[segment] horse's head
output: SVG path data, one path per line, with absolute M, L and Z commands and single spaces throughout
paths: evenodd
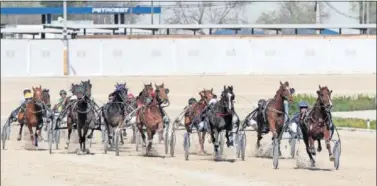
M 228 112 L 231 112 L 234 108 L 234 102 L 235 96 L 233 90 L 233 86 L 227 86 L 229 87 L 224 86 L 224 90 L 222 91 L 221 98 L 222 102 L 227 109 Z
M 70 91 L 71 91 L 73 95 L 75 95 L 75 91 L 78 86 L 79 86 L 81 85 L 77 84 L 72 83 L 71 86 Z
M 42 89 L 41 85 L 38 87 L 32 87 L 33 91 L 33 99 L 35 103 L 39 106 L 42 106 L 43 102 Z
M 73 91 L 74 91 L 75 94 L 74 94 L 77 98 L 78 101 L 81 101 L 85 99 L 85 87 L 82 85 L 77 85 L 79 86 L 75 86 Z
M 164 103 L 170 104 L 168 95 L 170 90 L 169 89 L 164 87 L 164 83 L 160 84 L 162 85 L 156 85 L 155 83 L 155 93 L 158 98 L 161 99 L 162 103 L 166 104 Z
M 81 83 L 84 87 L 86 97 L 87 95 L 90 99 L 91 97 L 91 91 L 92 85 L 90 81 L 91 80 L 86 80 L 88 81 L 81 81 Z
M 121 84 L 117 83 L 115 86 L 115 99 L 119 101 L 123 101 L 122 102 L 126 100 L 127 99 L 128 89 L 127 87 L 126 89 L 126 83 Z
M 144 88 L 142 92 L 142 96 L 146 97 L 150 97 L 154 95 L 154 90 L 152 84 L 152 83 L 148 84 L 144 84 Z
M 295 89 L 289 87 L 289 83 L 287 81 L 283 84 L 280 80 L 280 87 L 276 93 L 275 97 L 277 96 L 283 99 L 284 100 L 288 100 L 291 104 L 293 101 L 293 95 L 295 91 Z
M 209 90 L 203 89 L 203 90 L 199 92 L 199 94 L 201 98 L 201 100 L 206 102 L 207 103 L 212 99 L 215 94 L 213 92 L 213 88 L 212 88 Z
M 331 96 L 332 90 L 329 90 L 327 86 L 321 87 L 319 84 L 319 90 L 317 91 L 318 97 L 317 102 L 319 102 L 321 106 L 322 106 L 329 112 L 331 110 L 332 106 L 332 101 Z
M 50 108 L 51 106 L 51 102 L 50 98 L 49 89 L 43 89 L 42 92 L 42 100 L 47 107 Z

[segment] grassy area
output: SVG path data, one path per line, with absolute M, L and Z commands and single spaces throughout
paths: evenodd
M 332 97 L 333 106 L 332 111 L 333 112 L 347 111 L 368 110 L 375 110 L 376 108 L 376 104 L 375 97 L 373 97 L 366 95 L 360 94 L 356 96 L 336 96 Z M 308 106 L 313 106 L 317 99 L 317 96 L 315 96 L 304 94 L 296 94 L 298 95 L 294 95 L 294 103 L 290 104 L 290 108 L 289 111 L 290 115 L 298 111 L 298 103 L 301 101 L 305 101 L 310 105 Z
M 338 118 L 334 117 L 333 120 L 334 124 L 338 127 L 344 127 L 355 128 L 359 128 L 366 129 L 367 127 L 366 121 L 362 119 L 352 118 Z M 372 120 L 371 122 L 370 120 L 370 129 L 376 129 L 376 120 Z

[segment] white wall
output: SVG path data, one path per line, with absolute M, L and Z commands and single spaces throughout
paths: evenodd
M 138 40 L 118 39 L 80 39 L 70 40 L 69 47 L 70 74 L 77 76 L 152 75 L 184 75 L 207 74 L 351 74 L 356 73 L 371 74 L 376 72 L 376 51 L 375 38 L 280 38 L 274 37 L 272 38 L 212 38 L 190 39 L 142 39 Z M 63 43 L 59 40 L 12 40 L 2 39 L 1 44 L 1 77 L 40 76 L 63 76 Z

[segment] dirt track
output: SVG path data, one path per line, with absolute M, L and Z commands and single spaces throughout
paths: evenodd
M 162 185 L 166 186 L 175 185 L 235 185 L 239 186 L 248 185 L 309 185 L 355 185 L 372 186 L 376 185 L 376 133 L 341 132 L 342 142 L 341 170 L 334 170 L 332 163 L 328 159 L 328 155 L 325 148 L 317 157 L 317 169 L 313 170 L 307 169 L 304 163 L 307 156 L 303 151 L 303 144 L 300 144 L 299 156 L 297 160 L 289 159 L 280 160 L 279 170 L 272 169 L 272 159 L 254 157 L 254 146 L 256 137 L 253 132 L 248 133 L 247 161 L 230 161 L 233 153 L 227 148 L 224 157 L 227 161 L 219 162 L 214 162 L 211 155 L 205 156 L 191 155 L 190 162 L 183 159 L 182 132 L 177 136 L 176 157 L 164 157 L 162 145 L 157 144 L 155 148 L 157 157 L 145 157 L 140 153 L 135 151 L 134 146 L 127 143 L 122 149 L 120 156 L 116 157 L 113 151 L 103 155 L 102 145 L 99 141 L 100 135 L 96 134 L 96 142 L 91 149 L 94 155 L 76 155 L 63 150 L 54 151 L 57 153 L 51 155 L 45 150 L 35 151 L 25 150 L 24 146 L 27 141 L 16 142 L 15 127 L 12 131 L 12 140 L 8 141 L 6 150 L 1 150 L 1 184 L 6 186 L 23 185 L 103 185 Z M 166 87 L 170 88 L 173 109 L 168 111 L 172 118 L 185 103 L 188 97 L 197 95 L 197 91 L 204 87 L 214 87 L 217 93 L 223 84 L 234 84 L 237 95 L 242 95 L 253 102 L 260 97 L 271 97 L 278 85 L 279 80 L 289 80 L 291 84 L 299 92 L 313 93 L 318 88 L 318 84 L 326 84 L 337 94 L 353 94 L 363 92 L 375 95 L 376 83 L 375 75 L 354 76 L 308 76 L 264 77 L 260 76 L 252 77 L 208 77 L 200 78 L 196 77 L 184 78 L 135 78 L 91 78 L 94 83 L 94 96 L 99 100 L 105 101 L 106 94 L 110 92 L 116 80 L 126 80 L 132 91 L 136 92 L 140 89 L 143 82 L 155 81 L 158 83 L 165 82 Z M 59 89 L 85 78 L 65 79 L 52 78 L 48 79 L 2 79 L 2 90 L 1 97 L 2 115 L 7 115 L 18 104 L 20 93 L 24 87 L 39 84 L 51 89 L 52 93 L 57 94 Z M 194 135 L 191 153 L 197 152 L 197 141 Z M 238 108 L 246 107 L 249 103 L 245 101 L 239 101 Z M 270 141 L 270 136 L 265 136 L 264 141 L 266 150 Z M 212 153 L 212 146 L 207 144 L 206 148 L 208 152 Z M 71 150 L 77 149 L 78 144 L 71 144 Z M 284 157 L 289 154 L 282 144 Z M 46 149 L 46 142 L 41 142 L 42 149 Z M 61 146 L 65 143 L 61 141 Z

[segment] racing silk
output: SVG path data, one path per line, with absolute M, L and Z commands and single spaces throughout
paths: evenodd
M 65 99 L 63 98 L 59 98 L 58 100 L 58 104 L 57 111 L 60 112 L 63 110 L 64 104 Z
M 33 93 L 27 92 L 28 93 L 24 94 L 24 99 L 26 100 L 27 99 L 31 99 L 33 97 L 32 94 Z

